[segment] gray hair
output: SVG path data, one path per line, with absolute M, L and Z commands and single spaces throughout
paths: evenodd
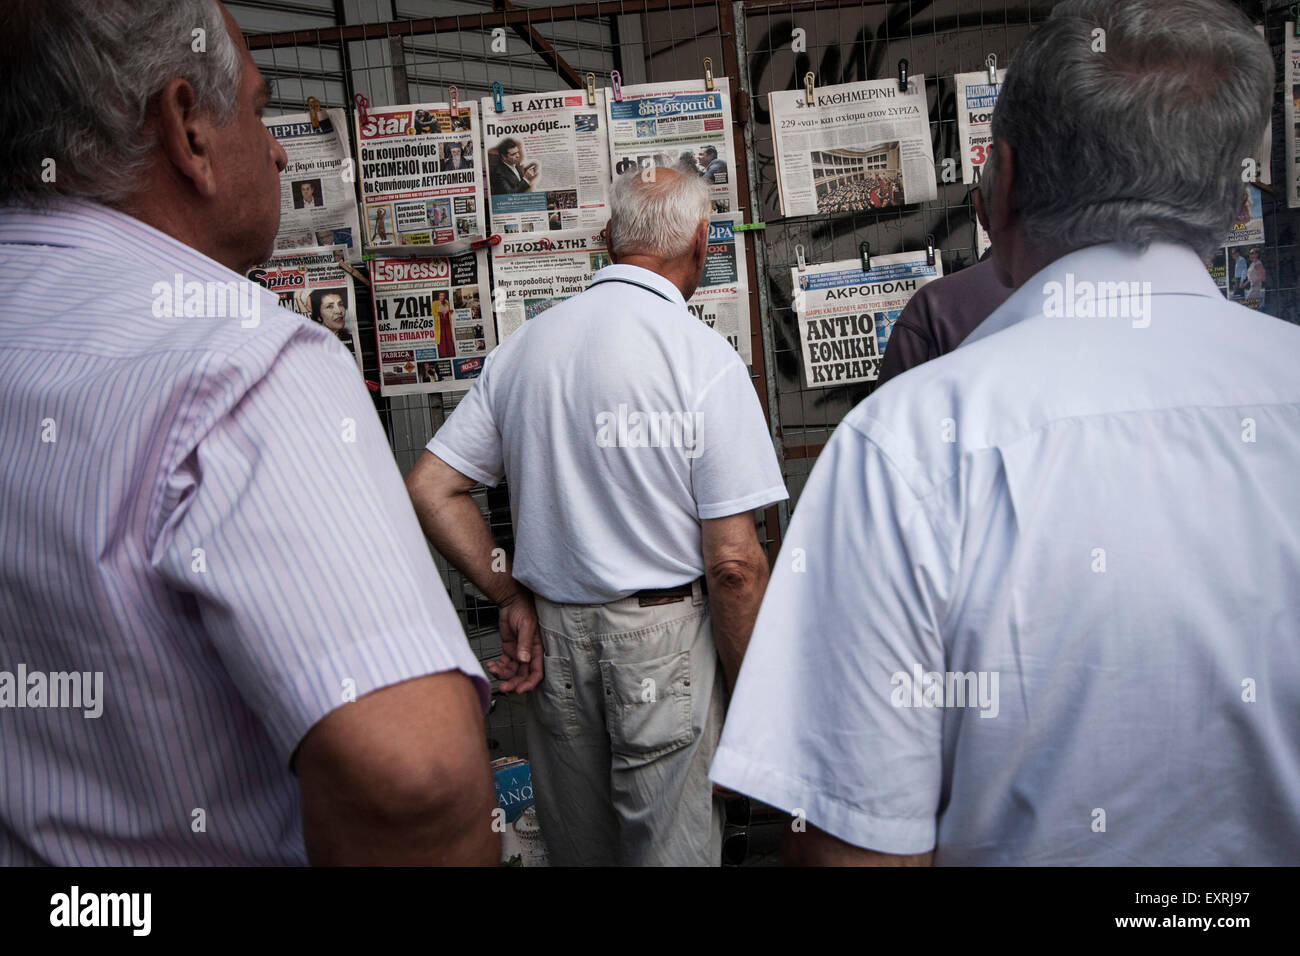
M 55 193 L 81 197 L 113 206 L 137 191 L 155 141 L 144 133 L 149 107 L 166 82 L 179 77 L 191 83 L 199 109 L 209 111 L 222 126 L 235 116 L 242 63 L 216 0 L 6 0 L 0 19 L 0 76 L 6 91 L 0 107 L 0 203 L 41 204 Z M 54 182 L 42 181 L 47 159 L 54 162 Z M 195 31 L 202 29 L 205 52 L 194 51 Z
M 616 178 L 611 189 L 609 243 L 611 252 L 616 255 L 647 255 L 671 260 L 688 252 L 700 221 L 707 219 L 709 211 L 708 188 L 697 172 L 675 170 L 652 169 L 630 171 Z
M 1255 157 L 1271 113 L 1273 66 L 1268 45 L 1243 14 L 1220 0 L 1066 0 L 1020 45 L 1008 70 L 991 123 L 994 140 L 1007 141 L 1016 151 L 1016 194 L 1030 240 L 1068 249 L 1119 240 L 1144 248 L 1153 241 L 1185 242 L 1204 256 L 1219 245 L 1243 193 L 1243 160 Z M 992 151 L 981 176 L 982 195 L 987 209 L 998 170 Z M 1104 41 L 1104 52 L 1092 48 Z

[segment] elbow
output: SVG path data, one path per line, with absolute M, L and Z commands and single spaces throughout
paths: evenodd
M 706 573 L 710 593 L 720 595 L 746 595 L 765 589 L 769 573 L 766 557 L 759 550 L 749 554 L 722 558 L 708 563 Z

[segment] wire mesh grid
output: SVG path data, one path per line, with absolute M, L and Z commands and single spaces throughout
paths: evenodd
M 871 391 L 871 384 L 805 388 L 789 276 L 800 244 L 810 263 L 853 258 L 864 239 L 875 255 L 923 248 L 932 235 L 946 275 L 975 262 L 975 219 L 968 185 L 938 181 L 937 199 L 878 212 L 783 218 L 779 214 L 767 93 L 797 87 L 811 70 L 818 86 L 895 76 L 900 58 L 925 78 L 934 160 L 959 159 L 954 73 L 982 69 L 989 53 L 1007 66 L 1024 34 L 1049 15 L 1056 0 L 743 0 L 623 0 L 545 6 L 498 0 L 287 0 L 272 4 L 238 0 L 230 5 L 242 24 L 271 6 L 294 20 L 291 29 L 270 33 L 246 31 L 258 65 L 276 87 L 271 111 L 301 112 L 309 95 L 328 107 L 351 108 L 353 93 L 363 93 L 373 106 L 445 100 L 454 84 L 462 101 L 488 96 L 495 80 L 510 94 L 580 87 L 588 71 L 606 86 L 610 70 L 619 69 L 625 84 L 700 78 L 704 57 L 712 57 L 716 75 L 731 77 L 741 211 L 747 220 L 767 223 L 760 239 L 747 232 L 755 385 L 772 427 L 793 504 L 829 434 L 848 411 Z M 1270 313 L 1297 323 L 1297 211 L 1286 209 L 1285 196 L 1263 195 Z M 374 398 L 399 465 L 408 471 L 459 395 Z M 479 660 L 489 660 L 499 652 L 496 610 L 470 583 L 434 555 Z M 518 701 L 502 699 L 488 720 L 493 755 L 527 753 Z M 499 545 L 512 550 L 508 488 L 475 493 Z M 1279 64 L 1287 2 L 1238 1 L 1264 28 Z M 366 378 L 379 380 L 369 290 L 358 288 L 358 313 Z M 789 512 L 785 506 L 767 511 L 761 531 L 773 556 Z M 1273 178 L 1281 180 L 1283 137 L 1274 135 Z M 1282 130 L 1280 84 L 1272 129 Z

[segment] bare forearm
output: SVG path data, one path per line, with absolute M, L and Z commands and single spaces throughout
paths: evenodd
M 471 495 L 467 492 L 451 495 L 444 499 L 417 503 L 416 510 L 424 533 L 440 554 L 498 606 L 519 595 L 521 589 L 511 576 L 509 563 L 492 538 L 489 528 Z
M 710 568 L 707 574 L 714 640 L 729 691 L 734 687 L 765 591 L 769 574 L 765 557 L 760 554 L 748 562 L 732 561 L 718 568 Z

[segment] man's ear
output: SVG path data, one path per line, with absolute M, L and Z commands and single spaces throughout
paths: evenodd
M 206 112 L 198 110 L 195 94 L 188 81 L 177 78 L 168 82 L 159 94 L 155 113 L 159 143 L 167 160 L 178 176 L 189 181 L 200 195 L 206 198 L 216 194 L 217 186 L 212 156 L 214 122 Z
M 699 267 L 699 271 L 702 272 L 707 255 L 709 227 L 709 222 L 706 217 L 698 224 L 692 249 L 695 255 L 695 260 Z
M 991 235 L 994 228 L 1001 229 L 1014 219 L 1019 210 L 1016 200 L 1017 167 L 1015 150 L 1003 139 L 994 142 L 994 148 L 997 152 L 996 171 L 993 184 L 993 222 L 985 222 L 985 228 Z
M 989 229 L 988 219 L 983 200 L 983 194 L 981 189 L 978 185 L 973 191 L 971 197 L 978 221 L 980 225 L 987 233 Z

